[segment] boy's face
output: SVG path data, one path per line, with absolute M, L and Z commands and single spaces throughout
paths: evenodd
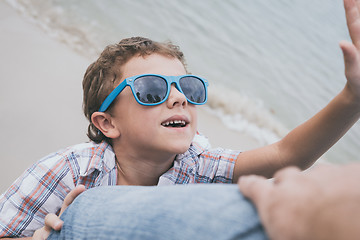
M 126 151 L 131 154 L 129 151 L 133 151 L 137 154 L 140 152 L 147 156 L 159 154 L 177 154 L 185 152 L 189 147 L 197 129 L 197 114 L 195 105 L 188 103 L 184 95 L 177 90 L 175 86 L 171 86 L 169 98 L 162 104 L 154 106 L 144 106 L 139 104 L 135 99 L 130 88 L 126 87 L 118 96 L 111 112 L 114 122 L 120 133 L 118 140 L 122 147 L 126 147 Z M 158 74 L 170 76 L 186 75 L 186 71 L 179 59 L 166 57 L 158 54 L 153 54 L 145 57 L 135 57 L 129 60 L 122 68 L 123 76 L 121 81 L 129 77 L 142 74 Z M 172 127 L 164 124 L 174 120 L 185 121 L 186 125 L 182 127 Z

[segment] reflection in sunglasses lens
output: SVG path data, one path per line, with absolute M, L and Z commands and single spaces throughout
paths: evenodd
M 199 79 L 195 77 L 184 77 L 180 79 L 180 86 L 181 88 L 188 100 L 193 101 L 191 102 L 201 103 L 205 102 L 205 87 L 203 82 Z
M 155 76 L 145 76 L 143 77 L 137 78 L 134 82 L 134 86 L 136 94 L 138 100 L 144 103 L 156 103 L 161 101 L 165 98 L 167 90 L 167 84 L 165 80 L 163 78 Z

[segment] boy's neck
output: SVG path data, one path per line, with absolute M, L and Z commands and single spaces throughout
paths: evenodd
M 159 157 L 154 158 L 149 157 L 145 158 L 141 157 L 135 157 L 130 155 L 123 151 L 118 151 L 114 148 L 117 164 L 117 185 L 133 185 L 148 186 L 157 185 L 160 177 L 163 174 L 172 167 L 176 155 L 170 155 Z

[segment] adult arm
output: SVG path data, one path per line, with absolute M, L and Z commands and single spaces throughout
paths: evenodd
M 318 166 L 306 172 L 300 172 L 300 168 L 290 167 L 275 173 L 274 182 L 259 176 L 245 176 L 240 178 L 239 183 L 239 187 L 242 193 L 252 201 L 256 206 L 262 222 L 268 235 L 271 239 L 284 240 L 289 239 L 298 240 L 302 239 L 313 240 L 333 240 L 341 239 L 354 240 L 360 238 L 360 230 L 359 226 L 360 218 L 360 188 L 357 186 L 360 181 L 360 163 L 357 163 L 344 166 Z
M 241 175 L 252 174 L 256 174 L 271 178 L 276 171 L 286 166 L 295 165 L 303 169 L 307 168 L 340 139 L 353 125 L 360 118 L 360 12 L 359 14 L 360 4 L 358 1 L 350 0 L 344 0 L 344 4 L 348 28 L 353 43 L 344 41 L 340 42 L 340 46 L 344 55 L 345 71 L 347 82 L 343 90 L 324 108 L 313 117 L 293 130 L 280 141 L 268 146 L 253 150 L 241 153 L 238 158 L 235 166 L 234 175 L 234 183 Z

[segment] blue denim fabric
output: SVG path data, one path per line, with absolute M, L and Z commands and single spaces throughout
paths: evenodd
M 196 184 L 192 185 L 181 185 L 157 187 L 129 186 L 114 186 L 93 188 L 80 195 L 64 213 L 61 218 L 65 221 L 61 232 L 52 232 L 49 239 L 143 239 L 218 239 L 226 239 L 259 240 L 267 239 L 255 209 L 251 203 L 243 197 L 235 184 Z

